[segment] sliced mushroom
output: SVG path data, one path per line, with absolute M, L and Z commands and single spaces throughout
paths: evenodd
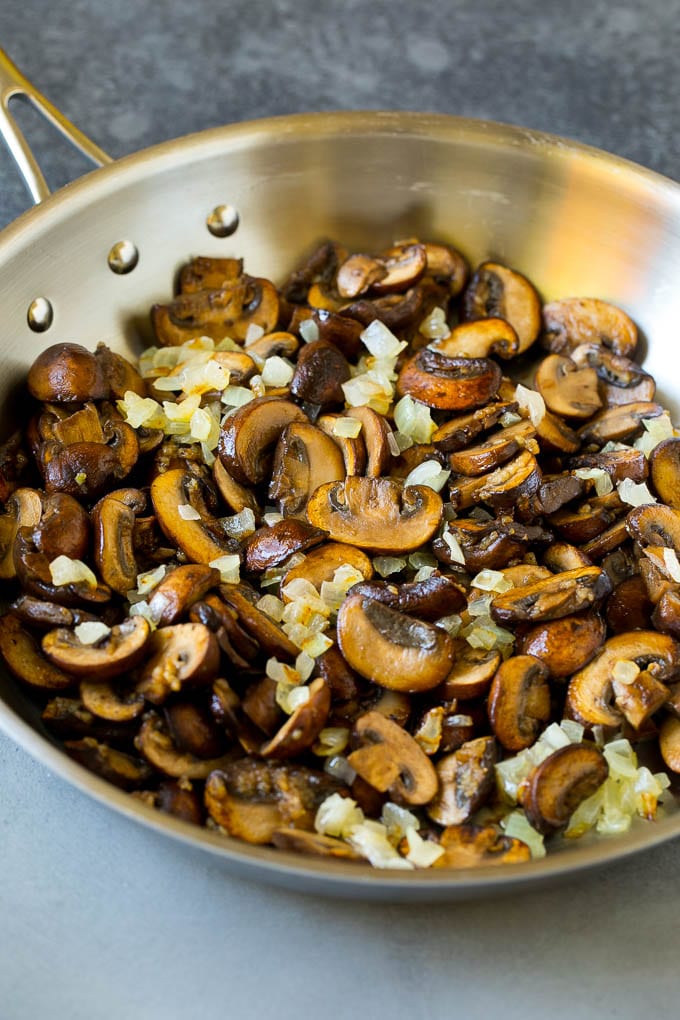
M 389 792 L 391 799 L 403 804 L 416 805 L 428 804 L 436 794 L 438 789 L 437 774 L 432 764 L 413 738 L 397 724 L 378 712 L 370 711 L 360 716 L 355 722 L 354 737 L 361 745 L 348 756 L 349 764 L 365 782 L 381 793 Z
M 104 367 L 94 354 L 81 345 L 72 343 L 60 343 L 51 346 L 42 351 L 34 361 L 28 373 L 27 385 L 30 393 L 36 400 L 57 403 L 83 403 L 90 400 L 100 400 L 109 398 L 110 390 Z
M 667 686 L 659 681 L 649 670 L 643 670 L 628 684 L 614 677 L 612 684 L 614 699 L 616 706 L 636 732 L 665 704 L 669 696 L 669 691 Z
M 283 284 L 281 290 L 286 300 L 297 304 L 304 303 L 309 289 L 312 284 L 320 282 L 326 284 L 330 283 L 335 277 L 339 266 L 344 263 L 348 256 L 348 251 L 336 242 L 332 241 L 324 241 L 313 249 L 295 269 Z
M 427 273 L 436 281 L 446 286 L 451 297 L 457 296 L 463 289 L 468 280 L 469 270 L 467 262 L 463 255 L 450 245 L 428 242 L 424 244 L 427 262 Z
M 16 430 L 8 439 L 0 444 L 0 503 L 6 503 L 12 493 L 17 489 L 29 463 L 29 458 L 23 446 L 23 435 L 22 430 Z
M 638 363 L 629 358 L 618 355 L 602 345 L 592 343 L 579 346 L 571 352 L 572 359 L 579 364 L 586 364 L 595 369 L 598 375 L 600 395 L 606 407 L 613 407 L 642 401 L 646 402 L 653 401 L 656 391 L 656 384 L 654 378 L 642 370 Z
M 424 274 L 427 264 L 426 253 L 423 245 L 416 243 L 396 248 L 385 256 L 352 255 L 339 267 L 336 279 L 336 285 L 341 298 L 354 298 L 371 290 L 375 293 L 385 293 L 405 290 L 412 286 Z
M 344 403 L 342 384 L 350 378 L 349 364 L 339 349 L 331 342 L 321 339 L 307 344 L 301 349 L 290 386 L 291 393 L 298 399 L 325 407 Z
M 291 402 L 275 397 L 261 397 L 253 400 L 232 414 L 223 425 L 219 442 L 219 456 L 227 469 L 237 481 L 245 485 L 259 484 L 269 476 L 273 449 L 285 427 L 292 423 L 307 423 L 308 419 L 302 410 Z
M 469 476 L 477 476 L 496 469 L 509 460 L 521 450 L 526 448 L 534 453 L 538 453 L 538 447 L 533 440 L 536 431 L 530 421 L 522 421 L 490 436 L 478 446 L 468 446 L 458 451 L 450 453 L 448 458 L 451 468 L 457 473 Z
M 112 628 L 108 634 L 93 644 L 83 644 L 74 631 L 66 628 L 58 628 L 45 634 L 42 640 L 42 650 L 49 660 L 62 670 L 76 677 L 97 677 L 102 680 L 109 680 L 135 667 L 142 660 L 150 634 L 149 622 L 141 616 L 135 616 Z
M 213 290 L 221 288 L 225 283 L 238 279 L 241 275 L 243 270 L 243 260 L 238 258 L 231 258 L 203 257 L 199 256 L 193 259 L 182 267 L 179 277 L 179 289 L 181 293 L 192 293 L 203 290 Z
M 335 431 L 336 424 L 342 416 L 338 414 L 322 414 L 316 421 L 316 425 L 334 441 L 342 453 L 345 470 L 345 475 L 363 475 L 366 470 L 367 459 L 366 446 L 360 433 L 356 437 L 337 435 Z
M 615 635 L 634 630 L 651 630 L 651 618 L 653 607 L 649 599 L 644 581 L 639 574 L 629 578 L 625 578 L 617 584 L 607 600 L 605 612 L 608 626 Z M 665 627 L 658 628 L 666 631 Z
M 371 581 L 359 582 L 351 588 L 349 594 L 358 595 L 381 602 L 391 608 L 407 614 L 416 616 L 421 619 L 433 622 L 459 611 L 466 605 L 465 589 L 450 578 L 440 574 L 435 573 L 423 580 L 400 584 L 393 584 L 387 581 Z
M 292 581 L 298 578 L 307 579 L 318 591 L 324 581 L 332 582 L 337 569 L 347 564 L 362 574 L 366 581 L 373 577 L 373 566 L 371 560 L 358 548 L 343 543 L 327 542 L 322 545 L 307 552 L 303 561 L 289 569 L 281 580 L 281 597 L 288 602 L 284 589 Z
M 260 753 L 264 758 L 283 759 L 291 758 L 311 747 L 327 720 L 331 705 L 331 690 L 323 678 L 319 677 L 309 684 L 309 699 L 297 708 L 275 735 L 260 748 Z
M 504 465 L 489 473 L 474 479 L 471 483 L 466 479 L 450 481 L 450 500 L 456 508 L 465 508 L 473 503 L 488 502 L 492 507 L 507 508 L 513 506 L 520 497 L 529 497 L 538 491 L 541 481 L 541 471 L 534 455 L 524 449 Z
M 326 774 L 298 765 L 260 761 L 244 758 L 212 773 L 207 779 L 205 791 L 206 806 L 211 817 L 226 833 L 252 844 L 265 844 L 271 842 L 275 831 L 283 827 L 311 830 L 319 804 L 331 794 L 339 790 L 339 784 Z
M 378 281 L 384 278 L 387 274 L 387 270 L 383 261 L 378 258 L 365 254 L 358 253 L 348 257 L 338 269 L 336 280 L 336 287 L 341 298 L 351 299 L 365 293 Z
M 667 716 L 661 725 L 659 736 L 659 746 L 664 763 L 673 773 L 680 773 L 680 719 L 674 716 Z
M 225 602 L 235 610 L 240 624 L 255 638 L 258 644 L 266 655 L 289 660 L 295 659 L 299 652 L 298 648 L 287 636 L 278 624 L 254 605 L 258 600 L 257 594 L 247 586 L 231 584 L 220 586 L 220 593 Z
M 431 348 L 450 357 L 483 358 L 493 354 L 505 359 L 514 357 L 519 351 L 520 341 L 512 325 L 506 319 L 490 317 L 461 323 L 453 328 L 447 337 L 431 342 Z
M 285 715 L 276 700 L 277 683 L 269 677 L 265 676 L 249 685 L 241 701 L 241 707 L 247 718 L 265 734 L 272 737 L 282 725 L 285 719 Z
M 605 572 L 596 567 L 585 567 L 561 573 L 521 588 L 514 588 L 507 592 L 496 596 L 491 604 L 491 616 L 500 623 L 516 623 L 524 621 L 541 621 L 552 620 L 571 615 L 596 604 L 609 594 L 612 586 Z
M 63 584 L 53 584 L 50 568 L 50 562 L 47 556 L 36 551 L 32 538 L 32 530 L 28 528 L 19 528 L 14 545 L 14 562 L 17 576 L 24 591 L 33 596 L 67 606 L 100 606 L 109 601 L 112 593 L 109 587 L 99 582 L 93 584 L 85 580 Z
M 219 289 L 203 290 L 192 293 L 182 294 L 166 305 L 157 304 L 152 306 L 151 315 L 152 326 L 158 343 L 162 346 L 177 346 L 197 335 L 208 336 L 217 342 L 228 337 L 238 340 L 244 340 L 249 326 L 253 324 L 261 327 L 266 334 L 276 327 L 279 316 L 279 298 L 276 289 L 271 282 L 265 279 L 251 277 L 244 274 L 239 278 L 226 281 Z
M 172 740 L 178 749 L 200 759 L 216 758 L 225 753 L 228 743 L 224 730 L 219 727 L 214 715 L 203 704 L 185 700 L 171 702 L 165 706 L 164 713 L 166 723 Z M 219 682 L 215 681 L 213 692 Z M 221 694 L 224 694 L 223 688 L 219 688 Z
M 146 506 L 146 498 L 140 490 L 124 489 L 112 493 L 102 498 L 94 507 L 92 513 L 94 536 L 94 559 L 96 567 L 105 583 L 115 591 L 123 595 L 136 587 L 139 570 L 135 552 L 135 530 L 136 514 L 143 512 Z
M 308 422 L 293 422 L 285 427 L 277 443 L 268 493 L 270 498 L 277 502 L 280 511 L 285 517 L 304 516 L 309 499 L 318 488 L 345 479 L 344 460 L 338 447 L 326 433 Z
M 548 682 L 549 672 L 547 666 L 539 659 L 530 654 L 512 656 L 500 665 L 491 686 L 488 707 L 489 718 L 496 738 L 507 751 L 519 751 L 531 746 L 535 742 L 543 726 L 550 720 L 551 704 L 550 688 Z
M 159 810 L 191 824 L 200 825 L 204 824 L 205 816 L 202 800 L 194 786 L 184 778 L 177 781 L 168 779 L 162 782 L 153 795 L 153 806 Z
M 555 542 L 547 548 L 543 557 L 543 565 L 554 573 L 558 573 L 593 565 L 587 555 L 580 549 L 568 543 L 562 542 Z
M 606 627 L 601 617 L 594 613 L 586 613 L 561 618 L 537 624 L 517 637 L 517 652 L 538 658 L 544 663 L 551 679 L 566 678 L 584 667 L 595 655 L 606 639 Z
M 662 441 L 651 451 L 650 458 L 651 480 L 655 491 L 662 502 L 676 510 L 680 510 L 680 438 L 671 438 Z
M 129 740 L 131 733 L 130 723 L 114 723 L 99 719 L 86 708 L 80 698 L 59 695 L 49 700 L 41 715 L 42 720 L 49 731 L 62 739 L 81 739 L 85 737 L 93 737 L 98 740 L 120 744 Z
M 475 573 L 484 569 L 503 569 L 512 561 L 524 555 L 532 543 L 544 543 L 552 541 L 552 533 L 535 525 L 524 525 L 515 521 L 508 515 L 482 522 L 471 518 L 459 518 L 449 523 L 447 531 L 456 539 L 463 555 L 465 569 Z M 450 546 L 443 536 L 432 542 L 432 550 L 439 560 L 453 566 L 458 563 Z
M 501 379 L 501 371 L 496 363 L 487 358 L 451 358 L 425 347 L 408 360 L 402 369 L 397 381 L 397 393 L 401 396 L 408 395 L 432 408 L 455 411 L 467 411 L 481 406 L 494 397 L 498 391 Z
M 233 758 L 232 752 L 213 758 L 199 758 L 188 752 L 178 749 L 164 725 L 162 719 L 151 711 L 145 718 L 135 740 L 135 746 L 149 763 L 159 772 L 172 778 L 205 779 L 215 770 L 228 765 Z
M 417 549 L 433 536 L 439 525 L 443 510 L 442 499 L 432 489 L 424 486 L 405 486 L 386 478 L 360 478 L 352 475 L 343 481 L 320 486 L 309 501 L 307 508 L 307 517 L 311 524 L 328 532 L 331 539 L 379 553 L 397 554 Z
M 518 839 L 504 835 L 491 825 L 483 826 L 468 824 L 446 826 L 440 837 L 440 844 L 446 852 L 434 862 L 433 867 L 455 869 L 474 868 L 523 863 L 531 859 L 531 853 L 527 844 Z
M 186 470 L 175 468 L 155 477 L 151 484 L 150 494 L 159 525 L 164 533 L 193 563 L 208 563 L 238 549 L 237 545 L 227 537 L 218 520 L 209 515 L 200 490 L 200 481 L 197 476 Z M 192 519 L 192 511 L 199 515 L 199 519 Z M 186 512 L 185 507 L 191 508 Z
M 23 527 L 34 529 L 40 522 L 43 511 L 43 499 L 38 491 L 30 488 L 18 488 L 8 498 L 6 504 L 6 511 L 0 518 L 0 580 L 10 580 L 16 576 L 16 569 L 14 559 L 14 548 L 18 529 Z
M 594 416 L 590 422 L 580 428 L 578 432 L 580 438 L 583 443 L 596 443 L 602 446 L 608 442 L 621 442 L 629 440 L 641 432 L 643 428 L 642 423 L 643 419 L 649 419 L 657 417 L 663 413 L 661 405 L 648 401 L 639 401 L 632 403 L 609 407 Z M 655 455 L 658 447 L 653 451 Z
M 489 798 L 495 786 L 495 765 L 498 755 L 496 742 L 492 736 L 483 736 L 467 742 L 455 752 L 440 759 L 436 766 L 436 773 L 439 780 L 439 792 L 426 807 L 427 814 L 434 821 L 443 826 L 460 824 L 467 821 Z
M 671 589 L 662 594 L 653 611 L 651 619 L 654 628 L 664 633 L 668 633 L 676 637 L 680 637 L 680 592 Z M 650 626 L 649 619 L 645 626 Z
M 74 559 L 84 559 L 89 551 L 91 535 L 90 520 L 86 511 L 74 497 L 61 493 L 52 493 L 42 498 L 42 511 L 39 522 L 33 527 L 31 537 L 36 549 L 50 561 L 62 554 Z M 31 497 L 31 506 L 35 505 Z
M 567 454 L 576 452 L 581 444 L 577 433 L 558 417 L 547 411 L 536 426 L 538 442 L 542 449 L 549 453 Z
M 74 677 L 59 668 L 43 656 L 36 641 L 15 614 L 8 613 L 0 617 L 0 653 L 10 671 L 17 677 L 31 686 L 41 690 L 53 691 L 64 690 L 74 685 Z
M 432 436 L 432 443 L 442 452 L 447 453 L 462 449 L 475 439 L 478 435 L 497 424 L 503 413 L 516 411 L 518 403 L 510 401 L 495 401 L 487 404 L 477 410 L 451 418 L 436 429 Z
M 219 584 L 221 579 L 219 571 L 204 564 L 192 564 L 176 566 L 166 574 L 148 598 L 149 611 L 158 626 L 165 626 L 176 623 L 187 613 L 191 606 Z
M 614 483 L 617 484 L 627 478 L 637 483 L 644 481 L 648 474 L 648 465 L 646 457 L 642 451 L 630 448 L 591 454 L 583 454 L 573 457 L 569 461 L 570 469 L 589 468 L 597 468 L 607 472 Z
M 513 327 L 519 339 L 518 354 L 524 353 L 535 341 L 541 328 L 541 306 L 540 299 L 535 289 L 528 279 L 518 272 L 497 263 L 489 261 L 481 264 L 473 276 L 464 294 L 463 303 L 465 319 L 471 321 L 491 317 L 506 319 Z
M 64 746 L 70 756 L 92 772 L 123 790 L 136 790 L 150 782 L 153 777 L 153 770 L 145 761 L 104 744 L 91 737 L 87 737 L 77 741 L 66 740 Z
M 316 856 L 327 857 L 344 860 L 360 861 L 364 859 L 346 841 L 315 832 L 308 831 L 295 828 L 282 828 L 273 832 L 271 842 L 279 849 Z
M 172 626 L 159 628 L 151 636 L 148 643 L 150 656 L 142 666 L 137 691 L 155 705 L 161 705 L 170 695 L 188 687 L 208 684 L 216 677 L 219 665 L 219 646 L 215 636 L 203 623 L 180 623 Z
M 593 539 L 585 544 L 582 549 L 586 562 L 596 562 L 611 553 L 622 545 L 628 538 L 625 519 L 621 519 L 610 526 Z
M 599 535 L 621 515 L 625 508 L 617 493 L 614 492 L 602 497 L 592 497 L 585 503 L 574 509 L 564 509 L 550 515 L 550 525 L 569 543 L 577 545 L 584 544 Z
M 95 614 L 76 608 L 72 608 L 24 594 L 11 603 L 10 608 L 21 621 L 34 629 L 52 629 L 56 627 L 71 627 L 84 622 L 94 622 L 99 619 Z
M 558 415 L 569 418 L 585 419 L 590 417 L 603 405 L 598 393 L 598 379 L 595 370 L 587 367 L 579 367 L 568 357 L 556 354 L 550 354 L 542 360 L 536 374 L 535 383 L 549 410 Z
M 530 824 L 538 831 L 544 834 L 559 832 L 566 827 L 572 815 L 581 802 L 595 793 L 607 778 L 609 771 L 607 760 L 599 749 L 593 744 L 580 743 L 567 745 L 556 750 L 530 772 L 527 778 L 523 798 L 523 806 Z
M 124 691 L 105 680 L 81 680 L 80 687 L 80 695 L 83 706 L 97 718 L 117 723 L 125 723 L 137 719 L 144 709 L 144 698 L 134 690 Z
M 485 695 L 490 687 L 494 676 L 501 662 L 501 656 L 498 651 L 472 648 L 465 639 L 456 639 L 454 643 L 453 660 L 450 671 L 437 693 L 445 700 L 457 699 L 459 701 L 465 701 Z
M 258 530 L 246 540 L 244 548 L 245 566 L 249 572 L 258 573 L 284 563 L 296 553 L 301 553 L 322 542 L 326 536 L 324 532 L 299 519 L 290 518 Z
M 545 347 L 554 352 L 570 351 L 583 344 L 600 344 L 611 349 L 616 355 L 634 356 L 638 340 L 637 328 L 629 316 L 616 306 L 600 299 L 588 298 L 568 298 L 545 304 L 543 311 L 544 331 L 542 341 Z
M 614 665 L 620 660 L 636 662 L 641 668 L 649 668 L 653 676 L 662 682 L 674 678 L 680 671 L 680 646 L 672 637 L 654 632 L 641 630 L 617 635 L 607 640 L 599 653 L 582 669 L 572 676 L 567 693 L 566 709 L 571 717 L 587 726 L 599 725 L 614 730 L 621 722 L 621 713 L 612 706 L 613 692 L 612 686 Z
M 391 453 L 389 445 L 389 438 L 390 430 L 383 416 L 367 406 L 347 408 L 346 415 L 362 423 L 361 435 L 366 449 L 367 461 L 365 471 L 367 477 L 379 477 L 388 472 L 391 462 Z
M 222 498 L 232 512 L 237 514 L 246 509 L 251 509 L 257 519 L 261 516 L 261 511 L 255 496 L 250 488 L 236 481 L 229 472 L 220 459 L 216 458 L 213 468 L 213 480 Z
M 385 688 L 407 692 L 427 691 L 438 685 L 449 673 L 453 654 L 452 640 L 445 631 L 396 611 L 374 600 L 358 594 L 348 596 L 340 606 L 337 623 L 338 643 L 345 659 L 360 675 Z

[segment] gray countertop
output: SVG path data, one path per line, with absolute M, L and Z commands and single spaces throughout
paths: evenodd
M 216 862 L 120 818 L 66 785 L 0 734 L 0 1017 L 4 1020 L 211 1017 L 410 1017 L 503 1015 L 508 1018 L 634 1018 L 667 1010 L 679 988 L 676 948 L 680 914 L 677 841 L 557 887 L 476 903 L 401 907 L 314 899 L 233 879 Z M 200 128 L 277 113 L 334 108 L 407 108 L 497 119 L 578 138 L 673 176 L 680 163 L 680 105 L 675 80 L 680 34 L 680 0 L 618 5 L 602 0 L 554 5 L 535 0 L 423 3 L 196 0 L 192 3 L 80 0 L 57 6 L 44 0 L 0 1 L 0 44 L 52 101 L 114 157 Z M 19 118 L 41 154 L 49 181 L 56 187 L 80 171 L 83 164 L 26 110 Z M 28 200 L 4 149 L 0 146 L 0 227 L 24 210 Z

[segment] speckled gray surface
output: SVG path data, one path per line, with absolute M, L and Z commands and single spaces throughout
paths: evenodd
M 0 735 L 0 1017 L 4 1020 L 101 1020 L 252 1016 L 285 1019 L 307 1015 L 427 1018 L 441 1016 L 531 1018 L 627 1018 L 672 1013 L 678 980 L 676 947 L 680 914 L 677 842 L 560 888 L 475 904 L 406 908 L 321 902 L 232 880 L 213 863 L 120 819 L 62 783 Z M 57 105 L 114 157 L 192 130 L 269 114 L 332 108 L 409 108 L 493 118 L 563 134 L 613 151 L 671 175 L 680 172 L 680 100 L 674 86 L 680 37 L 680 0 L 628 4 L 483 0 L 449 3 L 279 2 L 75 0 L 59 6 L 44 0 L 0 1 L 0 44 Z M 50 182 L 60 185 L 83 166 L 29 115 L 20 117 L 42 155 Z M 19 215 L 28 200 L 5 151 L 0 146 L 0 226 Z

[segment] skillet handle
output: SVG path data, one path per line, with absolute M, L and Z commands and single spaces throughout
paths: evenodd
M 111 158 L 73 124 L 44 96 L 32 84 L 21 72 L 2 49 L 0 49 L 0 133 L 16 163 L 20 173 L 36 205 L 51 193 L 38 163 L 31 150 L 26 139 L 9 111 L 9 103 L 13 96 L 25 96 L 33 105 L 67 140 L 99 166 L 112 162 Z

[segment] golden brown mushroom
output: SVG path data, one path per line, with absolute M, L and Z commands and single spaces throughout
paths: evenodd
M 609 770 L 607 762 L 601 751 L 594 744 L 578 743 L 561 747 L 532 770 L 527 778 L 523 798 L 523 806 L 530 824 L 538 831 L 544 834 L 552 834 L 565 828 L 574 812 L 581 802 L 595 793 L 607 778 Z
M 354 737 L 361 745 L 348 756 L 348 761 L 359 777 L 380 793 L 389 792 L 390 797 L 397 802 L 412 805 L 428 804 L 437 793 L 438 785 L 437 775 L 432 764 L 413 738 L 400 726 L 375 710 L 365 713 L 355 721 Z

